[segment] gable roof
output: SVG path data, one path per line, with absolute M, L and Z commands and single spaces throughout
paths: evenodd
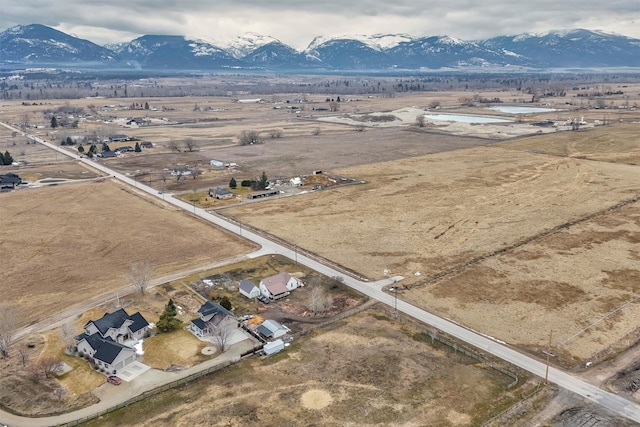
M 129 315 L 124 309 L 120 309 L 111 313 L 107 313 L 101 318 L 94 321 L 90 321 L 85 324 L 85 329 L 89 324 L 93 323 L 103 337 L 107 333 L 110 328 L 118 329 L 128 320 L 132 322 L 129 326 L 130 332 L 135 332 L 149 325 L 146 319 L 138 312 L 134 313 L 133 315 Z
M 246 279 L 244 279 L 240 282 L 239 287 L 239 289 L 245 292 L 249 293 L 255 289 L 256 288 L 255 284 L 250 281 Z
M 85 327 L 91 323 L 93 323 L 96 327 L 100 333 L 103 337 L 110 328 L 119 329 L 122 325 L 129 317 L 128 313 L 124 309 L 120 309 L 116 311 L 111 313 L 105 313 L 102 318 L 94 321 L 90 320 L 85 326 Z
M 138 312 L 137 312 L 130 316 L 129 315 L 129 320 L 132 320 L 133 322 L 129 327 L 130 331 L 132 332 L 136 332 L 145 327 L 149 326 L 149 324 L 147 320 Z
M 291 277 L 287 272 L 281 272 L 273 276 L 267 277 L 261 281 L 272 294 L 277 295 L 289 291 L 286 285 Z
M 134 351 L 132 348 L 115 342 L 110 339 L 101 338 L 98 334 L 92 334 L 94 335 L 84 337 L 88 344 L 96 351 L 92 358 L 111 364 L 117 357 L 121 351 L 126 350 Z
M 206 316 L 218 314 L 219 313 L 225 316 L 229 316 L 234 317 L 234 315 L 226 309 L 220 305 L 216 303 L 210 302 L 212 301 L 207 301 L 202 305 L 198 311 L 199 314 L 206 317 Z

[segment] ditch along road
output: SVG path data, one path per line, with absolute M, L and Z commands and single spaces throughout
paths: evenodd
M 102 172 L 143 192 L 163 200 L 228 231 L 236 234 L 261 246 L 261 253 L 280 254 L 329 277 L 342 277 L 345 284 L 371 298 L 395 308 L 396 310 L 434 327 L 486 353 L 499 358 L 539 377 L 543 378 L 606 408 L 617 414 L 634 421 L 640 423 L 640 405 L 615 394 L 611 393 L 555 367 L 549 367 L 544 363 L 514 349 L 507 344 L 472 330 L 446 318 L 437 316 L 383 291 L 383 287 L 395 283 L 399 277 L 373 282 L 359 280 L 323 262 L 312 258 L 298 251 L 297 247 L 291 248 L 241 226 L 176 198 L 171 194 L 164 194 L 125 175 L 114 171 L 96 161 L 81 157 L 77 154 L 63 149 L 36 136 L 30 135 L 8 125 L 0 123 L 12 130 L 22 134 L 33 140 Z

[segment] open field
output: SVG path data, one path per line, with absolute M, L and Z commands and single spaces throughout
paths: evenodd
M 49 313 L 63 310 L 97 295 L 105 294 L 128 284 L 126 276 L 131 263 L 141 261 L 150 262 L 155 276 L 236 256 L 252 250 L 253 245 L 192 218 L 187 214 L 159 202 L 144 199 L 132 193 L 129 188 L 116 183 L 106 181 L 24 190 L 3 194 L 0 210 L 5 236 L 0 243 L 0 251 L 6 261 L 4 276 L 0 288 L 5 302 L 19 303 L 23 316 L 20 323 L 25 324 L 44 318 Z
M 351 168 L 338 173 L 366 180 L 367 184 L 267 202 L 254 206 L 227 208 L 224 212 L 374 279 L 382 278 L 385 268 L 390 274 L 404 276 L 401 286 L 413 288 L 400 296 L 410 301 L 503 340 L 537 351 L 548 339 L 551 324 L 564 326 L 554 332 L 555 344 L 565 339 L 629 299 L 634 292 L 625 285 L 602 289 L 605 279 L 626 282 L 637 268 L 639 250 L 636 203 L 558 234 L 552 230 L 637 197 L 640 192 L 636 166 L 538 154 L 520 150 L 534 145 L 543 136 L 509 143 Z M 634 309 L 626 309 L 585 335 L 562 347 L 563 363 L 571 364 L 595 355 L 614 345 L 625 346 L 627 335 L 635 331 Z M 449 277 L 434 285 L 418 286 L 424 280 L 485 256 L 491 257 L 478 266 L 462 267 L 460 279 Z M 491 255 L 511 247 L 533 253 L 525 268 L 506 256 L 517 256 L 512 251 L 496 259 Z M 530 238 L 546 233 L 556 243 L 543 250 L 534 247 L 545 244 L 546 239 L 530 242 Z M 619 158 L 616 150 L 609 150 L 612 162 Z M 618 152 L 624 152 L 627 144 L 623 142 Z M 583 142 L 582 153 L 590 149 Z M 608 129 L 614 135 L 616 126 Z
M 487 419 L 519 394 L 521 387 L 506 392 L 510 378 L 461 355 L 456 355 L 448 348 L 432 347 L 417 330 L 391 321 L 387 316 L 375 310 L 369 310 L 307 335 L 282 353 L 265 359 L 250 359 L 194 382 L 183 388 L 171 390 L 88 423 L 93 426 L 132 425 L 151 426 L 181 426 L 206 424 L 216 426 L 279 425 L 423 425 L 456 426 L 476 425 Z M 202 404 L 201 395 L 214 405 Z

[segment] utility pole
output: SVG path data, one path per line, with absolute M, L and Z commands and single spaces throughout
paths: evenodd
M 545 383 L 543 384 L 547 385 L 548 384 L 548 380 L 549 368 L 551 351 L 552 335 L 552 331 L 551 329 L 549 336 L 549 341 L 548 348 L 546 352 L 546 366 L 545 379 Z

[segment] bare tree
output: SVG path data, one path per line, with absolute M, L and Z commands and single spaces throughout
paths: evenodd
M 429 334 L 431 338 L 431 343 L 434 344 L 434 342 L 438 335 L 439 331 L 436 327 L 432 327 L 429 331 Z
M 197 143 L 191 138 L 186 138 L 184 142 L 186 149 L 190 152 L 196 151 L 199 147 Z
M 18 347 L 18 353 L 23 368 L 26 367 L 29 360 L 29 353 L 27 349 L 23 346 Z
M 314 316 L 326 313 L 329 309 L 331 305 L 331 300 L 327 293 L 325 288 L 319 283 L 313 283 L 311 287 L 309 295 L 308 306 L 310 310 Z
M 339 103 L 335 101 L 331 101 L 329 105 L 329 108 L 331 112 L 335 112 L 339 111 L 340 107 L 340 105 Z
M 423 128 L 421 127 L 425 127 L 426 123 L 425 115 L 421 114 L 417 116 L 416 115 L 416 120 L 415 120 L 418 127 Z
M 160 173 L 161 177 L 161 180 L 164 182 L 162 183 L 166 183 L 167 177 L 167 171 L 163 168 Z
M 238 137 L 240 145 L 248 145 L 259 144 L 264 143 L 262 139 L 259 132 L 254 130 L 247 131 L 242 131 Z
M 197 179 L 198 176 L 202 175 L 203 172 L 198 165 L 195 165 L 191 170 L 191 174 L 194 180 Z
M 151 265 L 147 262 L 136 262 L 131 264 L 129 274 L 128 272 L 128 277 L 134 287 L 135 287 L 143 296 L 149 284 L 151 276 Z
M 431 109 L 435 109 L 440 107 L 441 106 L 441 102 L 438 100 L 432 100 L 428 105 L 429 108 Z
M 73 327 L 70 321 L 61 326 L 60 333 L 62 339 L 65 344 L 65 349 L 69 352 L 73 348 L 75 341 L 75 336 L 73 331 Z
M 55 375 L 58 370 L 63 366 L 63 362 L 59 357 L 55 356 L 45 356 L 38 360 L 35 365 L 37 370 L 46 378 L 49 378 Z
M 8 357 L 12 340 L 18 328 L 18 322 L 19 312 L 16 307 L 7 303 L 0 303 L 0 354 L 3 358 Z
M 218 348 L 221 353 L 227 350 L 229 344 L 229 340 L 231 335 L 231 330 L 229 326 L 224 324 L 224 322 L 220 322 L 212 328 L 212 336 L 215 342 L 218 346 Z
M 321 131 L 319 127 L 317 127 L 312 130 L 312 135 L 316 136 L 320 135 Z
M 279 128 L 271 131 L 271 137 L 272 139 L 281 138 L 283 134 L 283 130 Z
M 181 151 L 180 148 L 176 142 L 172 140 L 168 143 L 167 148 L 174 152 L 179 152 Z

